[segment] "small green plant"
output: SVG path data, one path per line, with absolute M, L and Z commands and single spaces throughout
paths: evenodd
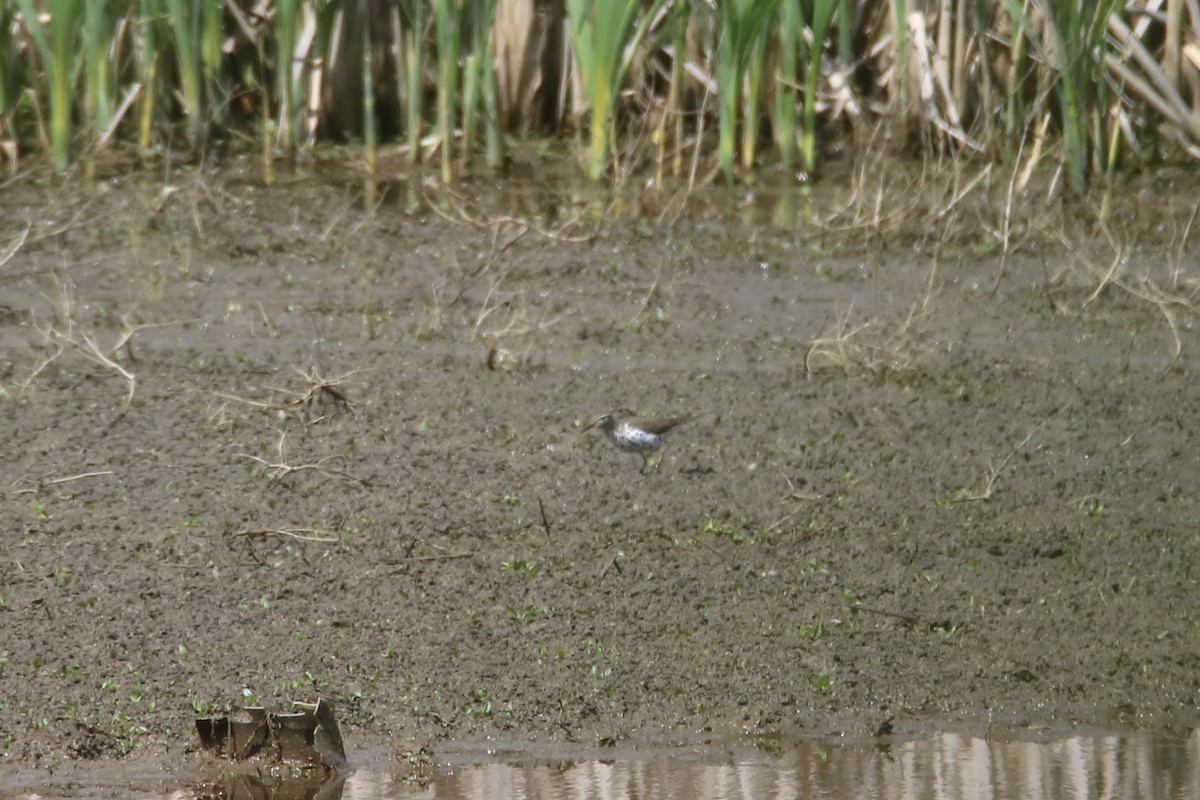
M 477 718 L 483 718 L 492 715 L 492 703 L 487 697 L 486 690 L 478 688 L 471 692 L 471 701 L 468 705 L 467 712 L 470 716 Z
M 728 522 L 719 520 L 711 516 L 704 519 L 698 526 L 699 533 L 711 533 L 733 537 L 735 530 L 734 526 Z
M 228 705 L 216 700 L 206 700 L 199 698 L 193 698 L 190 702 L 192 708 L 195 714 L 203 716 L 220 713 L 226 709 Z
M 823 668 L 819 673 L 810 680 L 811 687 L 818 692 L 824 693 L 830 690 L 833 684 L 832 673 L 828 668 Z
M 521 607 L 508 607 L 507 610 L 512 619 L 525 622 L 534 620 L 538 617 L 547 615 L 549 609 L 544 605 L 531 603 L 527 603 Z
M 944 638 L 952 638 L 962 629 L 959 624 L 951 622 L 939 622 L 930 626 L 930 630 L 939 634 Z
M 814 640 L 821 637 L 825 632 L 824 622 L 818 619 L 815 623 L 804 624 L 797 626 L 797 638 Z
M 535 561 L 526 560 L 513 557 L 501 563 L 501 568 L 507 571 L 520 572 L 527 578 L 533 578 L 540 574 L 540 565 Z
M 36 519 L 40 521 L 47 521 L 51 519 L 51 516 L 47 510 L 44 503 L 35 496 L 30 497 L 30 507 Z

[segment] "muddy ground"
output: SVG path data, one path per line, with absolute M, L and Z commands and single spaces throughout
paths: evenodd
M 266 189 L 238 163 L 223 170 L 103 174 L 95 192 L 38 172 L 0 190 L 0 442 L 0 750 L 11 765 L 138 755 L 171 760 L 195 748 L 193 717 L 251 701 L 277 708 L 322 696 L 335 702 L 348 746 L 412 751 L 435 740 L 597 741 L 683 732 L 857 736 L 953 723 L 1168 727 L 1193 725 L 1200 692 L 1197 577 L 1200 526 L 1196 315 L 1197 249 L 1182 236 L 1194 193 L 1174 204 L 1131 189 L 1117 207 L 1162 210 L 1119 216 L 1113 240 L 1094 224 L 1094 205 L 1047 205 L 1001 265 L 1002 230 L 966 213 L 882 220 L 851 187 L 815 198 L 786 224 L 768 207 L 745 213 L 749 192 L 699 194 L 673 222 L 627 205 L 598 218 L 604 198 L 544 185 L 483 210 L 461 198 L 492 189 L 381 191 L 381 205 L 363 204 L 361 186 L 305 171 Z M 596 415 L 622 406 L 650 415 L 692 414 L 651 470 L 584 428 Z M 89 358 L 90 341 L 114 363 Z

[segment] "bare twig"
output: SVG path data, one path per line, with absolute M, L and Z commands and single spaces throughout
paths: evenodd
M 658 270 L 657 270 L 653 281 L 644 296 L 635 314 L 622 326 L 622 329 L 629 329 L 633 327 L 649 305 L 659 287 L 661 268 L 661 262 Z
M 21 248 L 24 244 L 29 234 L 33 223 L 29 223 L 25 228 L 0 254 L 0 266 L 2 266 L 10 260 Z
M 989 460 L 989 467 L 983 490 L 975 493 L 965 493 L 955 498 L 955 502 L 982 501 L 988 500 L 994 495 L 995 487 L 999 477 L 1013 457 L 1041 430 L 1053 420 L 1062 415 L 1072 406 L 1068 403 L 1038 425 L 1023 439 L 1011 448 L 1001 461 L 996 465 Z
M 35 494 L 39 492 L 46 486 L 59 485 L 87 478 L 111 475 L 115 473 L 111 470 L 88 472 L 75 475 L 58 478 L 43 478 L 38 480 L 36 486 L 10 490 L 7 494 Z
M 474 553 L 465 553 L 449 553 L 426 556 L 409 556 L 401 560 L 407 562 L 421 562 L 447 560 L 452 560 L 456 559 L 469 558 L 475 555 Z
M 264 538 L 272 536 L 308 542 L 327 543 L 335 543 L 340 541 L 340 537 L 332 532 L 318 529 L 298 527 L 290 528 L 268 529 L 256 529 L 239 531 L 230 535 L 235 538 L 241 537 L 249 539 Z
M 470 552 L 454 552 L 413 535 L 404 556 L 398 560 L 386 562 L 390 565 L 402 564 L 390 574 L 394 574 L 404 571 L 409 563 L 414 563 L 460 559 L 473 557 L 476 553 Z M 418 556 L 411 555 L 413 551 L 418 544 L 430 549 L 438 551 L 436 555 Z
M 308 543 L 329 544 L 337 543 L 341 539 L 338 535 L 330 531 L 304 527 L 288 527 L 284 528 L 250 529 L 229 534 L 230 541 L 240 538 L 245 544 L 245 548 L 250 557 L 257 563 L 263 563 L 254 550 L 253 541 L 270 538 L 285 539 L 301 542 L 300 556 L 307 564 L 307 560 L 303 546 Z
M 131 325 L 126 318 L 123 322 L 125 327 L 112 347 L 104 348 L 98 342 L 94 333 L 82 327 L 75 318 L 75 302 L 72 289 L 67 280 L 57 279 L 58 296 L 50 301 L 54 306 L 56 320 L 41 322 L 34 316 L 32 325 L 54 349 L 50 354 L 37 363 L 27 376 L 17 387 L 21 393 L 26 392 L 42 372 L 68 351 L 75 352 L 92 362 L 120 375 L 127 383 L 127 393 L 119 409 L 118 419 L 130 410 L 135 395 L 137 382 L 135 374 L 118 361 L 118 354 L 123 351 L 128 360 L 133 361 L 131 344 L 133 336 L 139 331 L 155 327 L 163 327 L 181 323 Z
M 539 510 L 543 526 L 547 539 L 549 539 L 551 535 L 551 527 L 545 511 L 544 504 L 539 496 L 538 501 Z
M 786 483 L 788 484 L 789 492 L 785 499 L 795 502 L 806 502 L 819 501 L 824 499 L 821 495 L 810 492 L 803 492 L 797 491 L 796 487 L 787 476 L 783 476 Z M 764 532 L 769 532 L 789 521 L 805 509 L 802 506 L 781 518 L 767 527 Z
M 332 403 L 335 409 L 345 408 L 353 413 L 355 405 L 340 387 L 346 379 L 360 372 L 367 371 L 358 369 L 327 379 L 315 367 L 308 371 L 295 369 L 307 382 L 309 386 L 302 392 L 272 386 L 272 391 L 292 397 L 286 402 L 256 400 L 219 392 L 213 392 L 217 397 L 269 411 L 298 412 L 308 412 L 327 403 Z M 325 417 L 321 416 L 307 422 L 317 422 Z
M 342 470 L 326 466 L 326 462 L 339 457 L 329 456 L 321 459 L 314 463 L 294 464 L 287 463 L 286 456 L 286 432 L 280 431 L 280 436 L 276 448 L 278 455 L 278 461 L 273 462 L 255 455 L 245 454 L 237 454 L 238 457 L 251 460 L 261 465 L 272 483 L 292 474 L 305 471 L 314 471 L 342 478 L 354 483 L 364 486 L 369 486 L 370 482 Z

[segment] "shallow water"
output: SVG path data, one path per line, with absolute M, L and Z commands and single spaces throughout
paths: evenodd
M 437 767 L 426 785 L 399 776 L 402 771 L 384 752 L 351 754 L 356 766 L 341 785 L 275 781 L 270 787 L 254 777 L 231 778 L 213 773 L 191 781 L 182 776 L 122 775 L 119 763 L 70 770 L 29 772 L 0 778 L 0 798 L 97 797 L 311 797 L 380 800 L 402 798 L 477 800 L 500 798 L 596 798 L 739 800 L 743 798 L 952 798 L 990 800 L 1013 798 L 1170 798 L 1177 800 L 1200 798 L 1200 730 L 1177 736 L 1159 733 L 1106 731 L 1055 733 L 1022 730 L 981 735 L 946 731 L 910 739 L 896 737 L 870 742 L 807 741 L 779 747 L 721 746 L 706 742 L 667 748 L 592 748 L 511 744 L 450 745 L 435 752 Z
M 826 742 L 803 742 L 771 753 L 748 748 L 676 750 L 609 760 L 592 753 L 587 760 L 548 762 L 527 760 L 517 753 L 494 752 L 497 762 L 478 765 L 468 752 L 451 757 L 452 771 L 434 780 L 425 796 L 443 798 L 704 798 L 708 800 L 735 800 L 739 798 L 989 798 L 1200 798 L 1200 734 L 1177 738 L 1159 734 L 1100 732 L 1042 737 L 1031 733 L 983 736 L 940 731 L 923 738 L 885 744 L 839 745 Z M 365 771 L 352 775 L 342 796 L 360 798 L 408 797 L 404 789 L 390 785 L 381 774 Z

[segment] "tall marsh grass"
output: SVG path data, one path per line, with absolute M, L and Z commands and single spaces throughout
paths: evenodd
M 1200 159 L 1200 6 L 1193 0 L 944 0 L 916 3 L 907 0 L 560 0 L 556 8 L 530 0 L 400 0 L 393 4 L 292 0 L 251 3 L 241 0 L 0 0 L 0 143 L 9 154 L 45 148 L 59 169 L 110 141 L 135 143 L 149 154 L 160 146 L 199 149 L 231 135 L 261 137 L 265 159 L 322 141 L 404 142 L 414 162 L 431 143 L 440 148 L 440 178 L 449 181 L 481 154 L 496 169 L 504 164 L 507 144 L 503 128 L 549 132 L 575 127 L 582 137 L 584 173 L 599 180 L 616 166 L 654 163 L 661 181 L 671 140 L 671 173 L 680 174 L 684 147 L 715 162 L 731 181 L 740 172 L 799 164 L 819 174 L 824 143 L 853 144 L 861 132 L 890 127 L 903 148 L 1060 167 L 1077 193 L 1126 162 L 1173 152 Z M 657 151 L 648 158 L 613 158 L 646 146 L 645 130 Z M 514 42 L 536 51 L 513 57 Z

